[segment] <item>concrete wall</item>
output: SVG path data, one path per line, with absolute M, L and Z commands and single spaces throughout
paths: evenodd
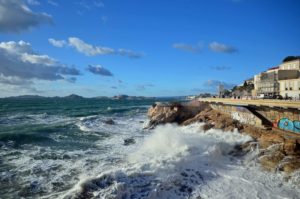
M 273 127 L 277 127 L 281 129 L 298 133 L 300 133 L 300 111 L 296 109 L 284 109 L 276 108 L 258 107 L 257 106 L 256 111 L 272 122 L 273 126 Z
M 280 108 L 262 107 L 251 107 L 252 113 L 249 107 L 218 104 L 213 104 L 213 103 L 209 105 L 214 109 L 222 112 L 231 116 L 232 118 L 237 120 L 244 124 L 248 124 L 259 127 L 262 127 L 264 121 L 269 121 L 272 126 L 288 131 L 296 133 L 300 133 L 300 111 L 296 109 L 284 109 Z M 260 117 L 256 116 L 259 115 Z
M 217 104 L 211 104 L 210 106 L 214 109 L 229 115 L 234 119 L 244 124 L 248 124 L 260 127 L 262 126 L 262 120 L 249 111 L 248 109 L 242 106 L 236 106 Z

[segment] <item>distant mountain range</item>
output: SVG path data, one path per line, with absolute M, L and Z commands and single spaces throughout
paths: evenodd
M 106 99 L 123 100 L 134 100 L 151 99 L 155 99 L 155 97 L 151 97 L 137 96 L 119 95 L 111 97 L 101 96 L 94 97 L 88 98 L 83 97 L 79 95 L 73 94 L 70 95 L 62 97 L 57 96 L 53 97 L 48 97 L 36 95 L 22 95 L 18 96 L 6 97 L 8 99 L 35 99 L 50 98 L 67 99 L 102 99 Z

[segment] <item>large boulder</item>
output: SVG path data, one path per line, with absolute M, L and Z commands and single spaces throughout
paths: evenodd
M 168 104 L 158 103 L 154 104 L 148 111 L 148 116 L 150 119 L 150 123 L 149 121 L 148 127 L 151 128 L 155 127 L 156 125 L 168 123 L 174 123 L 181 124 L 185 121 L 191 118 L 192 118 L 198 113 L 206 107 L 209 105 L 205 104 L 199 104 L 195 105 L 187 104 L 183 104 L 174 102 L 172 103 L 166 103 Z

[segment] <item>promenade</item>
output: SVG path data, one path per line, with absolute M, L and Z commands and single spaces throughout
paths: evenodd
M 200 98 L 197 100 L 204 102 L 215 103 L 219 103 L 228 105 L 241 106 L 265 106 L 273 108 L 283 108 L 288 109 L 288 108 L 300 110 L 300 101 L 281 100 L 263 99 L 240 99 L 220 98 Z

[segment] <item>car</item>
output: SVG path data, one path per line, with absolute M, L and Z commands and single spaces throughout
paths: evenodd
M 282 100 L 284 98 L 280 95 L 274 95 L 273 98 L 274 99 Z

